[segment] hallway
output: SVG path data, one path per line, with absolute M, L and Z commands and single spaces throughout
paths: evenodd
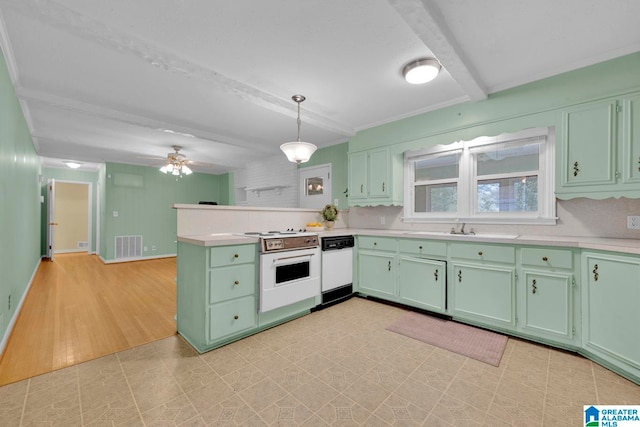
M 175 313 L 176 307 L 176 262 L 175 257 L 105 265 L 97 256 L 83 253 L 56 255 L 55 262 L 42 261 L 0 362 L 0 386 L 73 365 L 174 335 L 176 331 Z

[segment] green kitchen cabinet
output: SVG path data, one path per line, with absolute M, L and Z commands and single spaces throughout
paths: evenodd
M 391 154 L 388 148 L 381 148 L 349 154 L 349 180 L 349 206 L 375 206 L 379 205 L 390 206 L 402 206 L 403 196 L 403 183 L 402 156 L 398 154 Z
M 625 372 L 630 372 L 638 378 L 640 378 L 640 257 L 586 251 L 582 253 L 583 281 L 586 287 L 583 297 L 583 305 L 584 349 L 589 353 L 608 362 L 609 367 L 620 368 Z
M 257 271 L 257 244 L 246 244 L 208 247 L 178 242 L 177 281 L 177 323 L 178 331 L 198 352 L 204 352 L 247 335 L 255 331 L 257 327 L 257 309 L 256 300 L 258 280 Z
M 351 207 L 353 201 L 358 201 L 359 202 L 367 199 L 368 195 L 368 152 L 357 152 L 348 155 L 349 200 L 349 204 Z
M 561 155 L 557 162 L 558 166 L 559 184 L 556 188 L 556 196 L 562 199 L 569 199 L 575 197 L 586 197 L 600 199 L 611 197 L 625 197 L 640 198 L 640 138 L 637 134 L 640 127 L 640 114 L 638 106 L 640 102 L 640 94 L 631 94 L 627 96 L 617 97 L 580 105 L 564 110 L 562 116 Z
M 453 318 L 509 330 L 513 330 L 515 326 L 515 248 L 508 245 L 485 244 L 475 243 L 452 243 L 450 247 L 451 261 L 448 290 L 450 303 L 448 309 Z
M 640 94 L 626 97 L 622 101 L 623 129 L 622 128 L 623 164 L 623 182 L 630 184 L 636 184 L 640 183 Z
M 523 292 L 520 298 L 524 300 L 522 314 L 518 316 L 524 332 L 555 341 L 565 342 L 571 344 L 574 332 L 573 319 L 573 297 L 572 293 L 574 280 L 570 274 L 555 273 L 524 270 L 522 276 L 522 285 L 519 289 Z
M 519 277 L 517 292 L 519 305 L 518 314 L 518 327 L 523 333 L 537 337 L 546 342 L 563 344 L 569 346 L 575 346 L 574 338 L 577 332 L 576 328 L 574 302 L 577 298 L 577 286 L 574 274 L 574 253 L 571 249 L 536 247 L 520 249 L 522 271 Z
M 402 254 L 399 257 L 398 284 L 398 292 L 399 302 L 411 306 L 440 313 L 444 313 L 446 309 L 446 262 Z
M 397 272 L 397 240 L 393 238 L 372 236 L 357 236 L 358 252 L 358 284 L 357 286 L 358 292 L 369 295 L 389 300 L 395 300 L 396 296 Z

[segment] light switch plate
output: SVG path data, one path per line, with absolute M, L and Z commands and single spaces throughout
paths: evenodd
M 627 216 L 627 229 L 640 229 L 640 216 Z

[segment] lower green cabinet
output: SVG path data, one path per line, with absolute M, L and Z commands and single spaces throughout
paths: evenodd
M 524 270 L 519 288 L 521 294 L 519 298 L 522 303 L 522 312 L 518 317 L 524 332 L 544 338 L 571 343 L 575 331 L 573 323 L 573 277 L 567 274 Z
M 621 256 L 606 254 L 583 252 L 583 284 L 587 285 L 583 297 L 584 316 L 583 320 L 584 332 L 584 346 L 586 350 L 620 366 L 633 368 L 636 376 L 640 377 L 640 256 Z
M 404 255 L 400 255 L 399 260 L 398 291 L 399 301 L 408 305 L 440 313 L 444 313 L 446 309 L 446 262 Z
M 392 252 L 380 251 L 360 251 L 358 258 L 358 273 L 359 281 L 358 288 L 361 292 L 382 298 L 391 299 L 395 299 L 396 279 L 396 266 L 397 268 L 396 254 Z
M 479 265 L 454 262 L 451 268 L 452 274 L 449 278 L 450 312 L 453 317 L 505 328 L 512 329 L 515 325 L 515 301 L 514 288 L 515 268 L 508 266 Z
M 257 314 L 256 309 L 255 297 L 252 295 L 211 305 L 209 309 L 208 334 L 208 338 L 209 342 L 214 342 L 218 340 L 241 332 L 255 327 Z

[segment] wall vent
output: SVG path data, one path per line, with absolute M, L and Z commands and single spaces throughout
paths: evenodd
M 132 236 L 115 236 L 115 259 L 130 258 L 137 258 L 142 257 L 142 235 L 134 235 Z
M 88 242 L 86 241 L 78 241 L 77 244 L 77 248 L 80 249 L 84 249 L 88 248 Z

